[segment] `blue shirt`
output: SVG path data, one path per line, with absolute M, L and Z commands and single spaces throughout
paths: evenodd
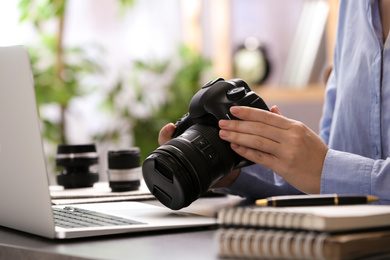
M 330 149 L 327 154 L 324 163 L 321 181 L 321 193 L 358 194 L 370 194 L 378 196 L 381 203 L 390 204 L 390 42 L 389 38 L 383 45 L 382 29 L 377 1 L 365 0 L 354 1 L 344 0 L 340 2 L 339 19 L 334 56 L 334 67 L 327 84 L 321 126 L 320 136 Z M 241 173 L 237 179 L 229 188 L 223 191 L 247 197 L 259 198 L 269 196 L 287 194 L 299 194 L 300 192 L 287 183 L 284 179 L 267 169 L 259 165 L 254 165 L 242 169 Z

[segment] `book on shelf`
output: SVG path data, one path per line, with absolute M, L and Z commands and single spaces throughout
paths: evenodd
M 329 9 L 329 5 L 326 1 L 320 0 L 303 1 L 302 9 L 295 33 L 292 40 L 290 49 L 286 60 L 281 79 L 281 84 L 295 88 L 304 88 L 310 81 L 311 74 L 318 73 L 314 71 L 316 67 L 316 59 L 321 51 L 321 42 L 323 41 Z
M 390 206 L 380 205 L 346 205 L 344 206 L 320 206 L 298 207 L 245 207 L 225 208 L 218 211 L 218 222 L 221 226 L 214 238 L 217 248 L 219 257 L 236 258 L 285 259 L 314 259 L 331 260 L 352 259 L 369 256 L 376 254 L 390 253 Z

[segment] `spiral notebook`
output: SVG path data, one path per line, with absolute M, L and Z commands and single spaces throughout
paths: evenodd
M 364 205 L 322 206 L 300 207 L 242 207 L 221 209 L 218 213 L 218 223 L 225 226 L 242 226 L 247 227 L 270 228 L 323 231 L 332 232 L 336 232 L 363 229 L 390 226 L 390 205 Z
M 216 245 L 217 254 L 222 258 L 245 259 L 302 259 L 335 260 L 342 260 L 355 259 L 374 255 L 390 253 L 390 230 L 380 230 L 363 232 L 341 233 L 334 234 L 322 232 L 298 231 L 287 230 L 265 229 L 225 228 L 220 228 L 214 236 L 214 242 Z
M 220 257 L 237 258 L 282 259 L 311 259 L 332 260 L 351 259 L 385 253 L 390 253 L 390 205 L 346 205 L 344 206 L 321 206 L 299 207 L 245 207 L 225 208 L 218 211 L 218 223 L 222 226 L 214 237 L 217 251 Z

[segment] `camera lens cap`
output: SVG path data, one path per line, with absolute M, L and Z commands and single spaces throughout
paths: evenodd
M 184 173 L 181 173 L 181 168 L 175 164 L 169 156 L 163 150 L 161 154 L 153 153 L 145 159 L 142 167 L 144 180 L 152 194 L 164 205 L 174 210 L 180 209 L 186 206 L 191 202 L 186 199 L 186 191 L 182 187 L 182 182 L 181 178 L 184 178 Z

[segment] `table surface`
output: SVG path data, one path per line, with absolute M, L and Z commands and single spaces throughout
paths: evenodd
M 77 259 L 184 259 L 188 260 L 193 259 L 218 259 L 216 252 L 216 246 L 213 241 L 213 236 L 216 231 L 215 227 L 213 228 L 170 230 L 165 231 L 145 232 L 105 236 L 100 237 L 64 240 L 52 240 L 2 227 L 0 227 L 0 259 L 42 259 L 40 260 L 52 259 L 60 260 Z M 234 205 L 240 202 L 240 198 L 232 196 L 224 197 L 201 198 L 184 210 L 212 217 L 219 208 Z M 153 204 L 159 204 L 159 202 L 151 200 L 145 202 Z
M 53 259 L 58 260 L 105 259 L 106 260 L 139 259 L 146 260 L 151 259 L 190 260 L 194 259 L 213 260 L 219 259 L 216 252 L 217 246 L 213 240 L 217 228 L 205 228 L 173 230 L 134 233 L 87 238 L 64 240 L 53 240 L 6 228 L 0 226 L 0 260 L 7 259 L 49 260 Z M 213 216 L 218 209 L 225 207 L 230 207 L 239 204 L 248 204 L 248 202 L 234 196 L 228 196 L 224 197 L 202 198 L 196 201 L 184 210 L 208 216 Z M 390 254 L 372 257 L 372 256 L 363 260 L 385 260 L 390 259 Z M 158 201 L 154 200 L 144 202 L 156 205 L 161 205 Z

